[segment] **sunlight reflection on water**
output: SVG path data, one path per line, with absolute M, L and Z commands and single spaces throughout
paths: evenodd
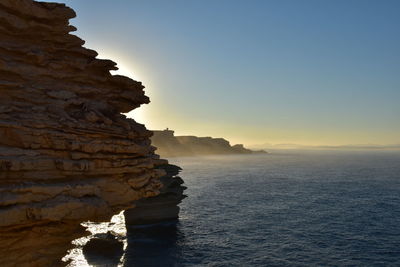
M 95 234 L 106 233 L 110 231 L 116 234 L 120 237 L 124 244 L 124 251 L 127 246 L 126 235 L 127 233 L 125 225 L 125 219 L 122 211 L 117 215 L 113 216 L 110 222 L 97 223 L 91 222 L 86 222 L 81 224 L 90 232 L 91 235 L 77 239 L 72 242 L 76 248 L 70 250 L 68 254 L 63 259 L 63 261 L 67 261 L 72 260 L 68 267 L 86 267 L 90 266 L 84 256 L 82 250 L 82 248 Z M 122 262 L 124 261 L 123 257 L 122 257 L 118 266 L 122 266 Z
M 390 152 L 317 152 L 309 153 L 288 151 L 280 154 L 189 158 L 177 158 L 169 161 L 182 167 L 188 198 L 181 203 L 180 221 L 175 226 L 135 230 L 126 232 L 122 214 L 116 217 L 113 224 L 89 224 L 90 231 L 96 233 L 111 230 L 122 234 L 126 249 L 120 265 L 125 267 L 142 266 L 295 266 L 400 266 L 400 250 L 400 153 Z M 70 256 L 74 261 L 72 266 L 88 266 L 80 250 L 74 250 Z M 88 238 L 75 241 L 82 245 Z

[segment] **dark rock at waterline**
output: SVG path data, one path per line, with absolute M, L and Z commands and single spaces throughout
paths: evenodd
M 115 266 L 119 263 L 122 256 L 124 252 L 123 247 L 123 242 L 117 237 L 113 233 L 107 232 L 109 233 L 95 235 L 92 239 L 88 241 L 82 250 L 85 257 L 88 263 L 92 265 L 100 264 L 104 267 L 104 264 Z
M 159 223 L 154 225 L 140 226 L 134 226 L 129 228 L 127 236 L 127 247 L 124 259 L 124 267 L 129 267 L 136 266 L 140 267 L 145 266 L 157 266 L 168 267 L 183 266 L 178 262 L 183 253 L 179 244 L 185 240 L 185 235 L 178 229 L 180 228 L 179 223 L 168 222 L 166 223 Z
M 132 226 L 136 225 L 155 224 L 162 222 L 178 220 L 180 209 L 178 205 L 186 196 L 183 193 L 186 188 L 183 184 L 184 182 L 181 178 L 177 176 L 181 170 L 181 168 L 175 165 L 170 164 L 158 165 L 157 168 L 165 171 L 166 175 L 159 179 L 163 186 L 160 190 L 160 194 L 154 197 L 139 200 L 134 202 L 135 208 L 124 211 L 126 225 L 128 229 Z

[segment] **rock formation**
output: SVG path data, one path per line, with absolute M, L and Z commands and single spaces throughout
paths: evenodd
M 190 148 L 184 145 L 179 142 L 176 136 L 174 136 L 174 131 L 170 130 L 164 130 L 162 131 L 154 131 L 153 130 L 154 134 L 151 138 L 152 142 L 157 148 L 158 149 L 157 153 L 161 154 L 165 157 L 182 156 L 190 156 L 195 154 L 190 150 Z
M 121 210 L 133 207 L 133 201 L 158 195 L 162 184 L 159 179 L 167 173 L 163 169 L 154 167 L 167 162 L 156 159 L 149 137 L 153 134 L 143 126 L 121 115 L 150 101 L 144 94 L 142 84 L 126 77 L 110 74 L 110 70 L 116 70 L 116 63 L 109 60 L 96 59 L 97 53 L 83 47 L 84 41 L 69 33 L 77 29 L 69 25 L 69 19 L 75 16 L 74 11 L 63 4 L 36 2 L 29 0 L 0 0 L 0 7 L 0 238 L 0 266 L 57 266 L 69 247 L 72 240 L 85 234 L 79 223 L 85 221 L 105 221 Z
M 186 156 L 205 155 L 232 154 L 242 154 L 263 153 L 267 153 L 264 151 L 253 151 L 245 148 L 243 145 L 239 144 L 231 146 L 229 142 L 222 138 L 203 137 L 191 136 L 174 136 L 174 131 L 168 130 L 169 129 L 161 131 L 154 131 L 153 137 L 151 138 L 153 143 L 157 148 L 157 153 L 164 157 Z
M 83 253 L 89 265 L 112 266 L 118 266 L 119 263 L 124 251 L 123 247 L 124 245 L 122 240 L 119 240 L 119 237 L 115 235 L 111 232 L 101 234 L 97 234 L 87 242 L 83 248 Z
M 181 169 L 180 167 L 170 164 L 162 164 L 156 167 L 165 171 L 167 174 L 159 179 L 164 186 L 160 189 L 160 194 L 154 197 L 145 198 L 135 201 L 135 208 L 124 211 L 125 219 L 128 231 L 134 225 L 152 224 L 171 221 L 178 219 L 179 212 L 179 208 L 178 204 L 186 197 L 183 193 L 186 187 L 182 186 L 183 180 L 177 176 Z

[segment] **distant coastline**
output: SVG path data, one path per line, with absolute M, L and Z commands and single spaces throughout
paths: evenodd
M 316 145 L 312 146 L 312 145 L 288 144 L 261 144 L 259 145 L 253 145 L 249 147 L 252 149 L 256 149 L 279 150 L 396 150 L 394 151 L 400 150 L 400 144 L 387 145 L 367 144 L 342 145 Z
M 267 153 L 265 150 L 251 150 L 246 148 L 241 144 L 231 145 L 226 139 L 222 138 L 187 136 L 175 136 L 172 130 L 167 129 L 165 130 L 153 130 L 152 145 L 157 147 L 157 153 L 163 157 L 195 156 L 200 155 L 210 155 L 233 154 L 244 154 Z

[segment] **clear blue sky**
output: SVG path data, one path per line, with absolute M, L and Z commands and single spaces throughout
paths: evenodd
M 127 0 L 63 0 L 79 14 L 71 23 L 78 27 L 77 35 L 86 40 L 86 46 L 100 52 L 101 57 L 106 57 L 118 62 L 122 72 L 142 81 L 146 86 L 146 93 L 151 97 L 152 103 L 134 113 L 137 120 L 145 123 L 151 129 L 170 127 L 180 134 L 209 135 L 247 144 L 266 143 L 331 144 L 387 144 L 400 143 L 400 0 L 240 0 L 177 0 L 165 1 L 143 0 L 139 1 Z

